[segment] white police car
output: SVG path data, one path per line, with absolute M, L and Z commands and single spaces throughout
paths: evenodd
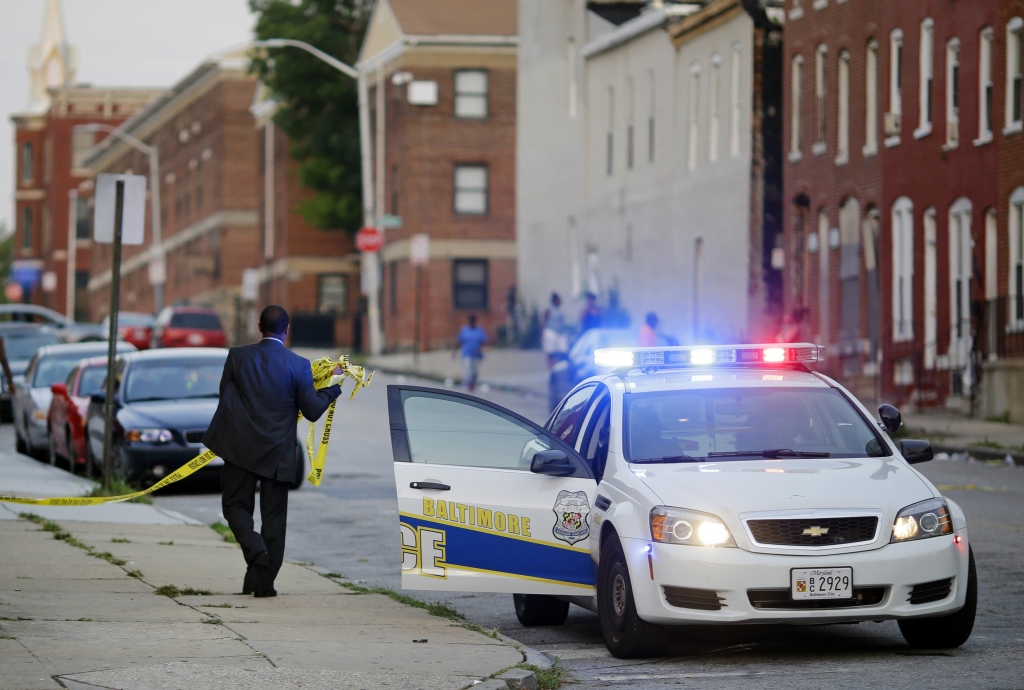
M 917 647 L 955 647 L 970 637 L 976 611 L 976 578 L 963 511 L 911 466 L 932 458 L 932 448 L 924 441 L 893 441 L 887 434 L 901 425 L 896 408 L 881 406 L 879 423 L 845 388 L 808 368 L 820 359 L 817 345 L 800 344 L 598 350 L 594 357 L 616 371 L 586 380 L 568 394 L 543 428 L 496 405 L 460 393 L 412 386 L 389 386 L 388 400 L 400 513 L 403 588 L 513 593 L 516 612 L 523 625 L 561 624 L 571 602 L 598 612 L 606 646 L 618 657 L 656 656 L 667 648 L 662 626 L 671 624 L 774 623 L 808 624 L 896 620 L 907 642 Z

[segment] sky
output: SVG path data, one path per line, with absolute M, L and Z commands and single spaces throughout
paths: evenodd
M 103 86 L 170 87 L 209 55 L 251 39 L 254 18 L 249 12 L 247 0 L 61 0 L 67 39 L 78 51 L 77 82 Z M 29 99 L 28 48 L 40 40 L 46 0 L 0 0 L 0 115 L 5 132 L 0 138 L 0 225 L 6 224 L 9 233 L 13 223 L 14 166 L 13 151 L 14 128 L 9 116 L 26 108 Z

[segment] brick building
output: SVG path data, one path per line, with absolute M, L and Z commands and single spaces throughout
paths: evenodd
M 83 156 L 104 134 L 73 131 L 76 125 L 96 122 L 115 127 L 159 94 L 157 89 L 109 88 L 75 85 L 75 51 L 65 38 L 59 2 L 52 0 L 47 5 L 42 38 L 30 51 L 30 102 L 25 112 L 13 114 L 16 159 L 15 204 L 15 260 L 12 279 L 21 284 L 24 301 L 43 305 L 78 319 L 88 318 L 86 285 L 90 268 L 92 212 L 89 198 L 93 182 L 82 164 Z
M 378 222 L 385 214 L 402 226 L 388 228 L 380 258 L 383 264 L 381 310 L 385 341 L 389 350 L 449 346 L 469 313 L 476 313 L 493 339 L 506 316 L 503 306 L 507 292 L 514 286 L 516 269 L 514 168 L 515 154 L 517 25 L 516 0 L 377 0 L 356 66 L 368 78 Z M 420 268 L 410 263 L 413 236 L 429 235 L 429 262 Z
M 1017 81 L 1005 68 L 1020 63 L 1019 30 L 996 0 L 966 4 L 927 0 L 913 2 L 790 0 L 786 32 L 785 143 L 788 153 L 785 175 L 787 253 L 786 296 L 789 313 L 803 316 L 803 335 L 828 346 L 827 369 L 864 396 L 971 410 L 985 370 L 1001 357 L 992 338 L 986 339 L 985 304 L 1006 294 L 1008 271 L 1001 242 L 1009 240 L 1008 216 L 1013 216 L 1006 154 L 1020 136 L 1020 95 L 1012 96 Z

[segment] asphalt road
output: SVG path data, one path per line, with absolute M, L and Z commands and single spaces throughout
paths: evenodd
M 979 609 L 973 637 L 959 650 L 920 653 L 907 647 L 894 622 L 809 627 L 779 626 L 692 628 L 675 631 L 670 656 L 658 660 L 624 661 L 613 659 L 603 647 L 595 614 L 573 607 L 564 627 L 526 629 L 515 618 L 510 594 L 410 593 L 423 599 L 448 601 L 472 621 L 493 628 L 563 661 L 583 687 L 820 688 L 1024 688 L 1024 505 L 1024 468 L 935 461 L 922 466 L 922 471 L 966 510 L 979 573 Z M 320 488 L 305 487 L 291 495 L 287 557 L 313 563 L 370 585 L 400 586 L 399 553 L 395 527 L 397 512 L 386 410 L 385 386 L 396 378 L 381 375 L 352 402 L 341 399 L 324 480 Z M 219 495 L 208 491 L 159 496 L 156 502 L 211 524 L 220 517 Z M 539 398 L 498 392 L 479 394 L 535 420 L 545 418 L 545 402 Z

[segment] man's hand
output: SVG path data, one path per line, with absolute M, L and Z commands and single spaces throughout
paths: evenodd
M 341 366 L 337 365 L 332 371 L 332 375 L 342 375 L 343 371 Z

